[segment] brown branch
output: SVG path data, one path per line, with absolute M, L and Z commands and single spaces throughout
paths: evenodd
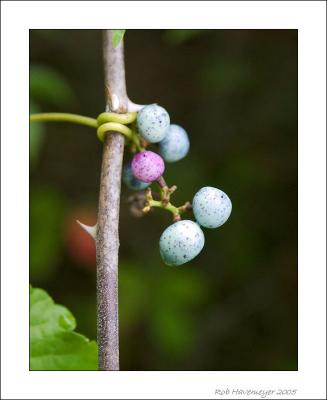
M 99 370 L 119 370 L 119 335 L 118 312 L 118 284 L 119 216 L 122 165 L 124 148 L 124 137 L 120 134 L 111 132 L 106 138 L 103 148 L 103 153 L 99 200 L 97 234 L 96 238 L 97 260 L 97 336 L 99 352 Z M 103 49 L 104 59 L 106 103 L 106 111 L 121 113 L 127 112 L 127 100 L 124 63 L 123 41 L 114 49 L 112 42 L 113 30 L 105 30 L 104 35 Z

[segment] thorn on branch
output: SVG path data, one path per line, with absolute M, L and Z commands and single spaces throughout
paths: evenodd
M 80 225 L 82 229 L 88 233 L 94 240 L 96 240 L 97 226 L 97 224 L 96 224 L 93 226 L 89 226 L 85 224 L 84 224 L 77 220 L 76 222 Z

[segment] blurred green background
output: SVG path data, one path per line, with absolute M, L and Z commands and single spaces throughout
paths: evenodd
M 204 250 L 195 260 L 179 268 L 166 267 L 161 261 L 157 242 L 163 230 L 171 223 L 170 216 L 160 209 L 140 219 L 131 216 L 127 200 L 131 192 L 123 187 L 121 203 L 120 242 L 120 355 L 122 370 L 297 370 L 297 30 L 128 30 L 125 36 L 126 77 L 129 96 L 134 102 L 145 104 L 157 102 L 167 109 L 173 122 L 181 125 L 188 131 L 191 141 L 191 150 L 187 158 L 174 164 L 167 164 L 166 181 L 179 187 L 174 197 L 178 205 L 190 200 L 199 188 L 208 185 L 223 189 L 232 198 L 233 210 L 230 220 L 221 229 L 205 231 L 206 243 Z M 94 223 L 96 219 L 102 149 L 94 131 L 86 127 L 60 123 L 34 124 L 30 133 L 30 280 L 33 286 L 45 288 L 56 302 L 66 305 L 77 318 L 77 331 L 96 339 L 95 250 L 93 242 L 74 222 Z M 30 91 L 31 111 L 54 111 L 71 112 L 95 117 L 104 110 L 104 99 L 101 30 L 30 30 Z

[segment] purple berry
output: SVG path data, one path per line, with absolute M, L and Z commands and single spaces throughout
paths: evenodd
M 134 156 L 131 163 L 133 176 L 143 182 L 151 182 L 155 181 L 162 176 L 165 169 L 165 165 L 163 159 L 157 154 L 151 151 L 144 151 L 136 154 Z
M 131 190 L 140 191 L 145 189 L 149 187 L 150 183 L 143 182 L 134 177 L 132 173 L 131 163 L 129 163 L 124 166 L 123 171 L 122 178 L 127 187 L 131 189 Z

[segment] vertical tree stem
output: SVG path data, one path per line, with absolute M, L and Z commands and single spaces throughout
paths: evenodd
M 104 141 L 101 175 L 96 242 L 97 262 L 97 334 L 99 353 L 99 370 L 119 370 L 119 335 L 118 312 L 118 284 L 119 216 L 122 165 L 124 148 L 124 138 L 121 134 L 110 132 Z M 121 113 L 127 112 L 127 101 L 124 62 L 123 40 L 115 49 L 112 43 L 113 30 L 104 30 L 103 45 L 106 101 L 106 111 Z

